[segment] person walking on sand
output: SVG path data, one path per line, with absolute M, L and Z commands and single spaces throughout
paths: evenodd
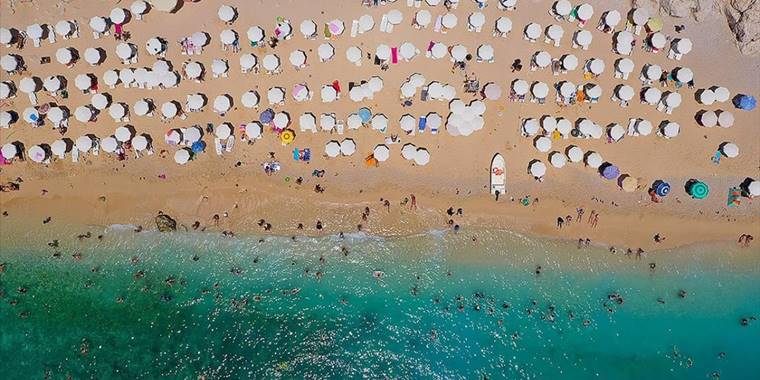
M 591 224 L 593 220 L 595 215 L 596 215 L 596 211 L 594 210 L 593 209 L 589 216 L 588 221 L 589 224 Z
M 410 209 L 415 210 L 417 209 L 417 203 L 416 198 L 414 194 L 410 194 L 411 201 L 410 208 Z
M 558 217 L 557 220 L 557 228 L 560 229 L 562 228 L 564 221 L 562 217 Z
M 578 208 L 577 209 L 577 216 L 576 220 L 579 222 L 583 221 L 582 220 L 583 215 L 585 211 L 582 207 Z
M 598 223 L 599 215 L 598 213 L 594 215 L 594 218 L 591 224 L 592 228 L 596 228 Z
M 387 209 L 390 214 L 390 205 L 391 207 L 390 201 L 386 199 L 384 202 L 384 205 Z

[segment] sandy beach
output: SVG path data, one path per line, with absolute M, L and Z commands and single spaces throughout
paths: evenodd
M 145 41 L 159 35 L 170 45 L 166 57 L 177 71 L 187 59 L 200 61 L 209 69 L 214 58 L 229 59 L 229 78 L 207 78 L 201 84 L 185 79 L 175 89 L 99 88 L 131 107 L 139 98 L 152 97 L 157 105 L 174 99 L 184 106 L 186 95 L 199 92 L 212 99 L 221 94 L 230 94 L 234 108 L 222 118 L 207 105 L 203 112 L 188 113 L 188 119 L 165 122 L 132 114 L 129 124 L 154 138 L 155 155 L 118 161 L 114 155 L 88 156 L 73 164 L 69 158 L 44 165 L 28 161 L 0 166 L 0 183 L 22 181 L 19 190 L 0 194 L 0 242 L 41 226 L 50 227 L 81 234 L 91 227 L 125 223 L 155 230 L 154 218 L 160 211 L 172 216 L 182 228 L 191 229 L 196 220 L 208 232 L 263 232 L 259 219 L 273 225 L 269 233 L 280 235 L 314 235 L 362 230 L 376 235 L 405 235 L 433 229 L 447 229 L 450 218 L 467 233 L 468 226 L 507 229 L 538 236 L 575 240 L 586 237 L 594 243 L 651 251 L 702 242 L 734 241 L 742 234 L 760 235 L 760 204 L 744 197 L 738 207 L 726 207 L 727 192 L 748 177 L 760 179 L 760 141 L 757 130 L 760 112 L 736 110 L 730 102 L 701 105 L 695 99 L 695 91 L 719 84 L 735 94 L 758 95 L 760 58 L 739 54 L 724 18 L 718 15 L 699 21 L 663 17 L 666 36 L 691 38 L 695 48 L 680 61 L 668 60 L 666 50 L 655 54 L 641 50 L 642 35 L 633 51 L 634 71 L 626 81 L 613 77 L 615 60 L 621 57 L 611 51 L 611 36 L 595 29 L 604 10 L 616 9 L 625 15 L 631 7 L 627 2 L 588 1 L 596 10 L 586 27 L 595 37 L 589 50 L 572 49 L 570 39 L 578 23 L 556 22 L 547 12 L 552 1 L 521 1 L 516 11 L 500 11 L 493 0 L 482 10 L 487 20 L 481 33 L 467 31 L 467 15 L 478 10 L 475 2 L 463 0 L 455 11 L 460 23 L 446 34 L 434 32 L 432 25 L 418 31 L 410 24 L 417 9 L 401 1 L 375 8 L 362 7 L 359 1 L 202 1 L 186 4 L 173 15 L 153 9 L 141 21 L 133 19 L 123 26 L 139 50 L 139 62 L 132 67 L 152 66 L 156 59 L 145 52 Z M 69 82 L 69 99 L 51 96 L 44 90 L 37 93 L 39 103 L 56 102 L 74 109 L 91 101 L 72 85 L 77 74 L 92 73 L 100 79 L 107 69 L 128 67 L 116 55 L 113 35 L 94 40 L 87 23 L 91 16 L 107 16 L 113 7 L 130 5 L 114 1 L 0 1 L 0 27 L 23 29 L 30 24 L 77 19 L 82 37 L 18 49 L 2 47 L 0 52 L 23 55 L 28 71 L 20 75 L 0 74 L 0 79 L 17 82 L 25 76 L 65 75 Z M 553 142 L 552 150 L 563 152 L 571 144 L 599 154 L 639 181 L 640 189 L 627 193 L 580 162 L 549 170 L 541 183 L 526 172 L 531 159 L 548 160 L 519 129 L 523 118 L 559 115 L 572 121 L 585 116 L 603 127 L 614 122 L 626 126 L 630 117 L 646 118 L 656 126 L 665 119 L 681 124 L 681 134 L 670 140 L 655 135 L 628 137 L 618 142 L 572 137 Z M 413 72 L 457 88 L 457 97 L 467 102 L 481 96 L 463 92 L 465 74 L 475 74 L 481 83 L 497 82 L 506 93 L 499 101 L 486 100 L 485 127 L 469 136 L 451 136 L 446 130 L 406 135 L 397 126 L 401 115 L 448 114 L 448 102 L 414 100 L 412 106 L 402 107 L 398 89 Z M 232 153 L 215 154 L 211 135 L 204 138 L 209 147 L 186 165 L 177 165 L 172 158 L 177 148 L 164 143 L 163 135 L 171 128 L 231 122 L 234 126 L 256 120 L 267 106 L 266 91 L 276 85 L 288 91 L 285 104 L 273 109 L 290 113 L 296 135 L 294 143 L 282 146 L 277 135 L 267 130 L 252 146 L 238 140 Z M 529 71 L 530 56 L 541 49 L 556 57 L 571 52 L 583 63 L 588 58 L 604 59 L 607 69 L 594 80 L 604 91 L 598 104 L 583 103 L 561 108 L 553 101 L 554 88 L 545 104 L 512 102 L 506 98 L 512 80 L 585 83 L 582 68 L 554 77 L 550 69 Z M 684 103 L 669 116 L 634 98 L 626 109 L 609 99 L 615 85 L 625 82 L 638 92 L 642 87 L 637 75 L 645 63 L 658 63 L 664 70 L 687 66 L 694 71 L 695 88 L 678 88 Z M 297 121 L 302 112 L 333 113 L 343 120 L 362 106 L 389 117 L 389 131 L 383 134 L 367 127 L 339 134 L 300 132 Z M 241 73 L 237 53 L 221 50 L 218 33 L 227 28 L 238 31 L 243 53 L 253 53 L 260 59 L 271 52 L 281 57 L 282 74 Z M 495 63 L 469 61 L 465 70 L 453 69 L 448 57 L 436 61 L 425 57 L 424 49 L 430 41 L 465 45 L 473 55 L 479 45 L 489 43 L 495 48 Z M 339 79 L 343 86 L 375 76 L 383 78 L 384 88 L 369 101 L 352 102 L 346 90 L 337 102 L 321 103 L 318 88 Z M 0 145 L 19 140 L 27 146 L 54 141 L 62 136 L 48 125 L 33 129 L 22 120 L 0 132 Z M 382 43 L 395 47 L 408 40 L 424 52 L 410 62 L 392 63 L 386 72 L 365 56 Z M 292 23 L 295 37 L 278 43 L 277 48 L 249 46 L 245 30 L 258 24 L 270 35 L 279 16 Z M 108 54 L 104 63 L 93 67 L 82 60 L 69 69 L 55 61 L 56 50 L 67 45 L 83 52 L 88 47 L 100 47 Z M 561 24 L 566 32 L 560 46 L 524 41 L 521 30 L 530 22 Z M 94 123 L 80 123 L 72 117 L 65 136 L 74 139 L 88 132 L 106 138 L 119 126 L 105 111 Z M 335 18 L 345 21 L 347 31 L 333 40 L 335 59 L 320 63 L 317 53 L 323 24 Z M 501 153 L 507 162 L 507 192 L 496 202 L 489 193 L 489 163 L 494 153 Z M 732 128 L 703 128 L 694 120 L 698 110 L 730 110 L 736 118 Z M 197 31 L 207 31 L 212 41 L 198 57 L 181 55 L 178 40 Z M 398 135 L 402 143 L 391 145 L 391 158 L 375 167 L 366 167 L 364 159 L 391 134 Z M 348 137 L 357 141 L 357 153 L 350 157 L 323 157 L 325 143 Z M 400 156 L 401 145 L 409 142 L 429 150 L 432 160 L 425 166 L 414 165 Z M 660 204 L 652 202 L 646 189 L 657 179 L 667 180 L 674 189 Z M 710 184 L 709 198 L 694 200 L 684 190 L 684 184 L 692 177 Z M 390 34 L 377 30 L 382 16 L 393 8 L 403 12 L 403 20 Z M 715 164 L 710 159 L 723 142 L 737 143 L 742 154 Z M 349 35 L 352 20 L 370 13 L 376 28 L 353 38 Z M 494 21 L 504 14 L 512 20 L 514 30 L 505 38 L 491 36 Z M 240 15 L 230 27 L 223 24 L 215 14 L 222 3 L 236 6 Z M 31 104 L 22 92 L 16 98 L 1 100 L 0 109 L 20 113 Z M 316 94 L 311 101 L 297 102 L 288 93 L 297 83 L 307 83 Z M 240 106 L 240 94 L 253 89 L 263 96 L 258 111 Z M 304 19 L 313 19 L 318 27 L 318 39 L 306 41 L 297 29 Z M 289 53 L 299 48 L 308 54 L 308 66 L 297 71 L 287 62 Z M 344 51 L 353 45 L 361 48 L 365 55 L 360 67 L 347 62 Z M 273 152 L 282 170 L 268 177 L 262 166 Z M 312 150 L 310 163 L 293 160 L 293 148 Z M 518 57 L 525 63 L 522 72 L 510 72 L 510 64 Z M 427 7 L 434 17 L 446 12 L 443 6 Z M 463 208 L 463 215 L 449 218 L 445 210 Z M 559 230 L 556 225 L 558 217 L 574 219 Z M 592 212 L 600 214 L 596 228 L 587 221 Z M 415 195 L 417 209 L 402 201 Z M 324 177 L 312 177 L 313 170 L 325 170 Z M 652 240 L 656 233 L 666 238 L 658 244 Z M 674 31 L 675 24 L 687 26 L 680 34 Z M 582 221 L 577 220 L 577 208 L 584 208 Z M 40 64 L 41 57 L 52 57 L 52 63 Z M 365 221 L 361 216 L 366 206 L 371 210 Z M 318 220 L 325 226 L 320 232 L 315 227 Z M 326 191 L 314 192 L 316 184 Z M 389 210 L 380 199 L 390 201 Z M 529 198 L 528 207 L 519 200 Z

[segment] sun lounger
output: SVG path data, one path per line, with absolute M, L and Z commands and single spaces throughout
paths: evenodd
M 79 156 L 79 152 L 78 148 L 74 147 L 72 150 L 71 154 L 72 158 L 72 162 L 74 162 L 74 163 L 78 162 Z
M 443 16 L 439 15 L 436 19 L 434 30 L 436 32 L 442 32 L 443 27 L 442 22 L 442 20 Z
M 388 26 L 388 22 L 387 15 L 384 14 L 381 19 L 380 26 L 380 31 L 383 32 L 388 32 L 387 30 Z
M 393 64 L 397 64 L 398 62 L 398 49 L 397 47 L 393 47 L 392 49 L 391 47 L 391 52 L 392 62 Z
M 100 143 L 99 141 L 94 141 L 92 149 L 92 152 L 94 156 L 98 156 L 99 155 Z
M 230 135 L 227 139 L 225 147 L 225 151 L 229 153 L 230 152 L 231 152 L 234 146 L 234 140 L 235 142 L 234 136 Z
M 223 149 L 221 142 L 222 141 L 218 138 L 215 138 L 214 140 L 214 144 L 217 156 L 218 155 L 222 155 L 223 153 L 222 149 Z
M 339 120 L 336 124 L 336 129 L 338 134 L 341 135 L 345 132 L 344 131 L 345 126 L 343 120 Z

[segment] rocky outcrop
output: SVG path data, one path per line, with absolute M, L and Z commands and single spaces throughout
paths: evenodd
M 724 11 L 729 25 L 736 38 L 739 49 L 743 54 L 752 55 L 757 55 L 760 51 L 760 0 L 729 0 L 724 8 Z
M 159 231 L 162 232 L 171 232 L 176 231 L 177 227 L 176 221 L 168 215 L 162 213 L 155 217 L 155 222 Z
M 644 8 L 649 10 L 651 14 L 658 14 L 678 18 L 692 17 L 698 20 L 714 10 L 715 0 L 632 0 L 632 6 Z

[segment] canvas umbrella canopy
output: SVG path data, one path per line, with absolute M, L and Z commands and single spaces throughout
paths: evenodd
M 0 99 L 6 99 L 10 97 L 15 91 L 15 87 L 12 82 L 2 81 L 4 82 L 0 82 Z
M 275 71 L 279 68 L 280 64 L 280 62 L 279 57 L 273 54 L 269 54 L 264 57 L 263 61 L 263 65 L 266 70 L 270 72 L 274 72 Z
M 436 81 L 432 82 L 428 85 L 428 92 L 430 97 L 434 99 L 439 99 L 443 97 L 443 85 L 440 83 Z
M 646 135 L 652 134 L 651 133 L 653 129 L 653 125 L 647 120 L 642 119 L 638 121 L 635 125 L 636 132 L 643 136 L 648 136 Z
M 14 144 L 10 143 L 5 143 L 0 150 L 0 154 L 6 159 L 11 159 L 16 157 L 18 153 L 18 149 L 17 148 Z
M 339 19 L 334 19 L 328 23 L 328 28 L 331 34 L 338 36 L 342 34 L 345 30 L 345 26 L 343 21 Z M 389 16 L 389 22 L 393 24 L 399 24 L 393 21 L 396 21 L 395 16 L 392 20 Z M 400 22 L 400 17 L 397 21 Z
M 323 85 L 321 89 L 320 95 L 321 95 L 322 102 L 327 103 L 335 101 L 337 98 L 337 92 L 333 86 L 329 85 Z
M 629 101 L 633 98 L 634 94 L 634 88 L 628 85 L 618 85 L 616 88 L 616 94 L 618 98 L 625 101 Z
M 507 17 L 502 16 L 496 20 L 495 29 L 500 33 L 505 33 L 503 34 L 509 33 L 512 29 L 512 21 Z
M 300 102 L 308 99 L 309 97 L 309 91 L 308 87 L 304 84 L 297 84 L 293 86 L 292 95 L 294 99 L 295 100 Z
M 374 26 L 374 20 L 372 16 L 368 14 L 365 14 L 358 18 L 359 30 L 359 32 L 362 33 L 370 31 Z M 428 18 L 428 22 L 429 24 L 429 20 Z M 428 15 L 429 17 L 429 12 Z
M 237 14 L 237 10 L 231 6 L 227 5 L 221 5 L 218 10 L 217 14 L 220 20 L 226 23 L 232 21 L 236 18 Z
M 260 114 L 259 118 L 262 123 L 271 123 L 274 117 L 274 111 L 270 108 L 264 111 Z
M 587 3 L 584 3 L 577 7 L 576 11 L 578 19 L 585 21 L 590 20 L 593 15 L 594 11 L 593 6 Z
M 427 27 L 430 23 L 432 19 L 432 17 L 431 13 L 427 10 L 421 10 L 416 13 L 415 18 L 415 22 L 422 27 Z
M 66 151 L 68 147 L 66 141 L 65 141 L 61 139 L 54 141 L 51 145 L 51 149 L 52 153 L 56 155 L 61 156 L 66 153 Z
M 115 70 L 106 70 L 103 75 L 103 79 L 105 84 L 111 87 L 114 87 L 119 81 L 120 80 L 119 75 L 119 71 Z
M 349 92 L 349 96 L 351 100 L 355 102 L 359 102 L 363 100 L 367 94 L 365 90 L 366 89 L 359 86 L 354 86 Z
M 551 133 L 556 130 L 557 126 L 557 119 L 552 116 L 548 115 L 546 115 L 541 117 L 540 122 L 541 126 L 544 130 L 545 132 L 550 134 Z
M 119 144 L 115 137 L 111 136 L 104 138 L 100 141 L 100 146 L 103 150 L 104 151 L 108 153 L 112 153 L 116 152 L 117 149 Z
M 547 84 L 542 82 L 534 82 L 531 88 L 531 91 L 534 97 L 541 99 L 546 98 L 549 92 L 549 88 Z
M 584 30 L 582 30 L 575 33 L 575 42 L 579 45 L 585 47 L 589 46 L 592 42 L 593 36 L 590 31 Z
M 33 107 L 27 107 L 23 112 L 22 116 L 23 120 L 29 123 L 38 123 L 40 120 L 40 115 L 38 111 Z
M 164 118 L 170 119 L 176 116 L 179 112 L 179 108 L 175 102 L 171 101 L 162 104 L 161 109 L 161 113 Z
M 456 15 L 452 13 L 447 13 L 442 17 L 441 22 L 443 26 L 444 27 L 448 29 L 452 29 L 457 26 L 458 20 L 458 19 Z
M 59 48 L 56 52 L 56 61 L 64 65 L 69 65 L 74 61 L 76 53 L 74 49 L 69 47 L 64 48 Z
M 232 105 L 232 98 L 228 95 L 225 94 L 217 96 L 214 100 L 213 105 L 214 111 L 221 113 L 225 113 L 231 109 Z
M 719 102 L 725 102 L 729 100 L 730 96 L 730 92 L 727 88 L 720 86 L 716 86 L 711 88 L 715 95 L 715 100 Z
M 5 71 L 10 73 L 17 70 L 20 66 L 20 59 L 17 55 L 5 54 L 0 60 L 0 67 Z
M 592 99 L 596 99 L 600 98 L 602 94 L 602 90 L 601 86 L 591 83 L 584 86 L 584 91 L 588 97 Z
M 117 44 L 116 53 L 119 58 L 123 60 L 128 60 L 135 56 L 137 51 L 136 47 L 132 44 L 124 42 Z
M 38 77 L 25 77 L 20 80 L 19 85 L 19 91 L 29 94 L 36 92 L 38 89 Z
M 362 53 L 361 49 L 355 46 L 350 46 L 346 51 L 346 59 L 350 62 L 355 64 L 360 62 L 362 57 Z
M 374 93 L 381 91 L 384 85 L 384 81 L 378 76 L 373 76 L 369 79 L 368 84 L 368 86 L 370 90 Z
M 377 46 L 375 54 L 380 60 L 388 60 L 390 57 L 391 53 L 391 49 L 388 45 L 382 44 L 381 44 Z
M 706 127 L 711 128 L 717 125 L 718 119 L 717 114 L 713 111 L 704 111 L 699 117 L 699 121 L 702 126 Z
M 92 120 L 94 115 L 92 110 L 90 107 L 86 106 L 80 106 L 75 109 L 75 111 L 74 115 L 77 120 L 81 122 L 88 122 Z
M 357 114 L 353 113 L 348 116 L 347 120 L 347 124 L 348 128 L 352 130 L 359 129 L 363 124 L 361 117 Z
M 480 28 L 485 24 L 485 15 L 481 12 L 474 12 L 469 15 L 468 19 L 468 23 L 475 29 Z
M 549 161 L 552 166 L 556 168 L 561 168 L 565 166 L 567 162 L 567 158 L 564 154 L 555 151 L 555 152 L 550 153 L 549 157 Z
M 34 145 L 29 148 L 27 155 L 33 162 L 37 163 L 41 163 L 48 158 L 48 154 L 46 150 L 42 146 L 38 145 Z
M 151 103 L 144 99 L 139 99 L 141 100 L 136 101 L 133 107 L 134 112 L 139 116 L 144 116 L 148 114 L 151 110 Z
M 300 50 L 296 50 L 290 53 L 289 60 L 290 62 L 293 66 L 298 67 L 305 65 L 306 61 L 306 55 L 304 51 Z
M 672 108 L 677 108 L 682 102 L 682 97 L 680 93 L 673 92 L 670 92 L 663 94 L 663 100 L 666 106 Z
M 614 141 L 618 141 L 622 139 L 625 135 L 625 130 L 621 125 L 614 123 L 616 124 L 614 124 L 608 128 L 607 133 L 610 138 Z
M 599 154 L 595 152 L 589 152 L 585 157 L 585 161 L 586 165 L 592 168 L 597 169 L 602 165 L 603 161 L 602 156 Z
M 328 142 L 325 146 L 325 153 L 328 157 L 333 158 L 337 157 L 340 153 L 340 143 L 337 141 L 333 140 Z
M 409 160 L 413 160 L 415 157 L 417 151 L 417 147 L 414 144 L 408 143 L 402 147 L 401 154 L 404 159 Z
M 429 6 L 434 7 L 432 6 L 436 6 L 441 3 L 439 2 L 442 0 L 425 0 L 425 1 Z
M 320 120 L 320 126 L 323 131 L 330 131 L 334 129 L 336 122 L 336 120 L 334 116 L 330 114 L 322 114 Z
M 280 87 L 273 87 L 268 90 L 267 94 L 267 98 L 270 105 L 273 105 L 278 104 L 284 101 L 285 95 L 285 90 Z
M 545 32 L 548 38 L 555 41 L 559 41 L 564 35 L 564 29 L 559 25 L 553 24 L 549 26 L 548 26 Z
M 340 144 L 340 153 L 345 156 L 349 156 L 353 155 L 356 151 L 356 144 L 354 140 L 349 138 L 343 140 Z
M 608 26 L 613 28 L 618 25 L 621 20 L 621 14 L 616 10 L 611 10 L 604 13 L 603 18 L 603 23 Z
M 128 15 L 128 11 L 122 8 L 115 8 L 111 10 L 109 18 L 114 24 L 123 24 L 126 20 L 127 22 Z
M 482 60 L 486 61 L 490 61 L 494 59 L 494 49 L 491 45 L 487 44 L 483 44 L 485 45 L 480 45 L 477 50 L 477 56 Z
M 535 65 L 536 65 L 540 68 L 544 68 L 549 66 L 551 63 L 551 56 L 548 52 L 544 51 L 539 51 L 533 54 L 533 61 Z
M 691 179 L 693 180 L 687 181 L 687 193 L 695 199 L 702 199 L 706 198 L 709 194 L 709 188 L 707 184 L 703 182 Z
M 303 113 L 299 119 L 299 123 L 301 131 L 305 131 L 309 130 L 316 133 L 316 117 L 311 113 Z
M 760 181 L 754 180 L 750 180 L 747 186 L 747 192 L 752 196 L 759 196 L 760 194 Z
M 0 111 L 0 127 L 4 128 L 8 128 L 13 121 L 14 117 L 10 112 L 6 111 Z
M 527 81 L 520 79 L 518 79 L 512 82 L 512 88 L 515 93 L 520 96 L 527 94 L 527 93 L 529 89 L 529 85 Z
M 91 98 L 91 103 L 94 108 L 100 111 L 107 109 L 111 102 L 108 96 L 105 95 L 100 93 L 95 93 Z
M 226 60 L 219 59 L 215 59 L 212 61 L 211 70 L 212 68 L 212 73 L 216 75 L 221 75 L 225 74 L 228 70 L 229 68 L 228 64 Z
M 578 65 L 578 60 L 576 56 L 572 54 L 566 54 L 561 57 L 560 62 L 562 66 L 565 70 L 571 71 L 576 69 Z
M 390 150 L 387 146 L 383 144 L 380 144 L 375 147 L 373 151 L 373 155 L 376 160 L 380 162 L 383 162 L 389 159 L 390 155 Z
M 388 119 L 385 115 L 381 114 L 377 114 L 372 117 L 370 124 L 371 123 L 372 130 L 384 130 L 387 128 L 388 124 Z
M 653 105 L 658 103 L 661 100 L 662 94 L 660 90 L 656 88 L 652 87 L 647 87 L 644 91 L 643 95 L 644 101 L 648 103 Z
M 66 20 L 63 20 L 59 21 L 55 24 L 54 29 L 55 33 L 63 37 L 67 37 L 73 34 L 74 30 L 74 26 L 71 21 Z
M 739 148 L 736 144 L 728 142 L 725 142 L 720 145 L 719 149 L 723 155 L 729 158 L 734 158 L 738 156 L 739 154 Z
M 652 188 L 657 196 L 663 197 L 668 195 L 671 189 L 671 185 L 666 182 L 662 180 L 657 180 L 652 184 Z
M 416 119 L 412 116 L 408 114 L 405 114 L 400 118 L 399 123 L 401 129 L 406 132 L 410 132 L 414 131 L 416 124 Z
M 625 58 L 621 58 L 617 60 L 615 65 L 617 70 L 621 73 L 626 74 L 633 72 L 634 68 L 634 63 L 631 59 Z
M 632 177 L 629 175 L 624 175 L 620 177 L 619 184 L 622 189 L 626 192 L 633 192 L 637 189 L 638 185 L 638 181 L 636 178 Z
M 677 123 L 668 121 L 661 126 L 661 130 L 660 131 L 663 136 L 668 138 L 672 138 L 677 136 L 680 132 L 680 125 Z
M 650 17 L 648 10 L 644 8 L 636 8 L 631 11 L 630 16 L 630 21 L 635 25 L 642 26 L 646 24 Z
M 715 101 L 715 94 L 712 90 L 708 89 L 705 89 L 698 91 L 697 95 L 698 101 L 702 104 L 706 105 L 710 105 L 714 103 Z
M 263 41 L 265 37 L 265 33 L 263 29 L 261 27 L 257 26 L 253 26 L 248 29 L 246 34 L 250 42 L 255 43 L 259 43 Z
M 571 3 L 567 0 L 559 0 L 555 2 L 554 3 L 552 7 L 553 10 L 556 14 L 564 17 L 569 15 L 572 9 L 572 7 Z
M 718 118 L 718 122 L 717 120 L 718 125 L 724 128 L 729 128 L 733 126 L 734 122 L 735 121 L 734 116 L 731 112 L 721 110 L 717 112 Z
M 431 54 L 434 59 L 440 59 L 444 57 L 447 53 L 448 49 L 446 45 L 442 43 L 437 42 L 432 46 L 431 50 Z
M 279 22 L 276 27 L 274 33 L 277 38 L 279 38 L 287 40 L 292 34 L 292 27 L 289 21 L 290 20 L 284 20 L 283 22 Z
M 143 83 L 141 84 L 147 83 L 147 75 L 148 71 L 143 68 L 139 68 L 133 71 L 131 68 L 124 68 L 119 71 L 119 80 L 124 84 L 125 88 L 134 82 L 137 82 L 138 84 Z M 138 82 L 137 78 L 141 78 Z
M 429 163 L 430 159 L 430 154 L 428 150 L 423 148 L 418 148 L 415 153 L 414 158 L 415 164 L 422 166 L 426 165 Z
M 315 36 L 317 32 L 317 26 L 315 22 L 311 20 L 305 20 L 303 21 L 302 21 L 299 28 L 301 33 L 305 38 L 309 38 Z
M 78 150 L 85 153 L 89 151 L 92 148 L 93 144 L 93 140 L 90 136 L 86 135 L 82 135 L 75 141 L 75 145 Z
M 183 141 L 183 135 L 181 130 L 176 128 L 172 129 L 170 129 L 165 135 L 165 140 L 167 144 L 174 145 L 178 144 Z
M 263 129 L 261 124 L 257 122 L 251 122 L 246 124 L 245 128 L 245 132 L 246 136 L 250 139 L 255 139 L 259 138 L 262 134 Z
M 659 50 L 660 49 L 664 48 L 667 42 L 667 38 L 663 33 L 657 32 L 658 33 L 654 33 L 649 37 L 649 41 L 652 47 Z
M 130 9 L 130 11 L 134 14 L 136 15 L 138 20 L 141 19 L 141 16 L 147 13 L 149 9 L 149 5 L 146 1 L 142 0 L 136 0 L 131 4 Z
M 200 78 L 203 72 L 203 67 L 201 63 L 196 61 L 185 63 L 184 70 L 186 77 L 191 80 Z
M 191 153 L 189 149 L 183 148 L 175 152 L 174 159 L 177 164 L 183 165 L 187 163 L 190 159 L 191 157 Z
M 120 120 L 125 117 L 127 113 L 127 109 L 125 105 L 122 103 L 113 103 L 109 108 L 109 113 L 111 117 L 115 120 Z
M 674 76 L 676 80 L 683 83 L 687 83 L 693 79 L 693 73 L 691 69 L 687 68 L 681 68 L 679 67 L 674 70 L 675 74 Z
M 51 107 L 48 111 L 46 115 L 49 120 L 55 125 L 57 125 L 61 123 L 67 116 L 62 108 L 57 106 L 55 107 Z
M 238 39 L 237 33 L 234 30 L 230 29 L 226 29 L 221 32 L 220 33 L 220 41 L 225 45 L 231 45 L 235 43 Z
M 583 159 L 583 154 L 584 154 L 582 149 L 576 146 L 570 146 L 566 151 L 569 161 L 574 163 L 581 162 Z
M 568 120 L 564 118 L 557 118 L 556 125 L 556 129 L 562 136 L 566 136 L 571 133 L 572 127 L 572 123 Z
M 0 44 L 8 45 L 12 43 L 15 39 L 18 34 L 18 31 L 12 28 L 10 29 L 0 27 Z
M 530 118 L 524 120 L 522 128 L 524 134 L 528 136 L 535 136 L 539 131 L 540 125 L 539 123 L 536 119 Z
M 588 119 L 581 119 L 578 123 L 578 129 L 580 133 L 586 136 L 590 136 L 593 134 L 595 127 L 595 123 L 592 121 Z
M 280 129 L 285 129 L 288 125 L 290 122 L 290 118 L 288 114 L 284 112 L 279 112 L 275 114 L 275 115 L 272 122 L 275 128 Z
M 115 131 L 114 135 L 117 141 L 122 142 L 130 141 L 133 136 L 133 132 L 127 127 L 123 126 L 122 127 L 118 127 Z
M 102 33 L 106 32 L 109 26 L 108 20 L 106 18 L 98 16 L 93 16 L 95 17 L 90 18 L 88 23 L 90 27 L 93 31 L 98 33 Z
M 242 69 L 248 71 L 254 68 L 257 64 L 257 58 L 255 55 L 248 53 L 244 54 L 242 54 L 239 59 L 239 62 Z
M 165 88 L 171 88 L 175 87 L 179 84 L 180 78 L 179 74 L 175 72 L 166 72 L 160 76 L 160 84 Z
M 535 40 L 539 38 L 541 34 L 541 25 L 536 23 L 530 23 L 525 27 L 524 32 L 524 34 L 528 39 Z
M 663 70 L 662 69 L 659 65 L 652 64 L 648 64 L 644 66 L 643 73 L 644 77 L 649 80 L 655 80 L 659 79 L 662 74 Z
M 163 42 L 157 37 L 152 37 L 146 41 L 146 49 L 150 55 L 156 55 L 161 53 L 165 51 L 165 46 Z
M 599 75 L 603 73 L 606 67 L 604 61 L 601 59 L 595 58 L 593 58 L 588 61 L 587 67 L 588 71 L 595 75 Z
M 412 43 L 408 42 L 404 42 L 399 48 L 399 52 L 401 57 L 406 60 L 410 60 L 415 57 L 417 53 L 417 49 L 416 48 Z
M 576 92 L 576 88 L 575 84 L 572 83 L 567 81 L 563 81 L 560 85 L 559 90 L 561 96 L 566 99 L 574 97 L 574 96 Z
M 673 40 L 672 45 L 673 49 L 680 54 L 688 54 L 692 50 L 693 46 L 692 41 L 687 38 L 678 38 Z
M 538 160 L 534 160 L 536 161 L 531 162 L 529 166 L 529 171 L 532 176 L 536 178 L 540 178 L 544 176 L 546 173 L 547 168 L 545 164 Z
M 541 137 L 537 137 L 534 141 L 534 147 L 540 152 L 547 152 L 551 150 L 552 144 L 551 139 L 547 137 L 543 136 L 539 136 Z
M 131 143 L 132 147 L 137 151 L 142 151 L 148 149 L 149 143 L 148 137 L 145 136 L 147 135 L 138 135 L 133 138 L 132 137 Z
M 601 175 L 606 179 L 611 180 L 617 179 L 620 174 L 619 168 L 617 166 L 607 163 L 605 163 L 599 167 Z
M 501 98 L 502 94 L 502 90 L 500 86 L 494 82 L 490 82 L 484 86 L 483 93 L 486 99 L 493 100 L 497 100 Z
M 191 144 L 200 140 L 202 136 L 202 134 L 201 130 L 196 127 L 192 126 L 194 127 L 189 127 L 184 130 L 183 134 L 184 140 Z
M 233 131 L 231 124 L 225 122 L 220 125 L 217 128 L 216 127 L 214 131 L 216 138 L 220 139 L 225 140 L 232 135 Z

